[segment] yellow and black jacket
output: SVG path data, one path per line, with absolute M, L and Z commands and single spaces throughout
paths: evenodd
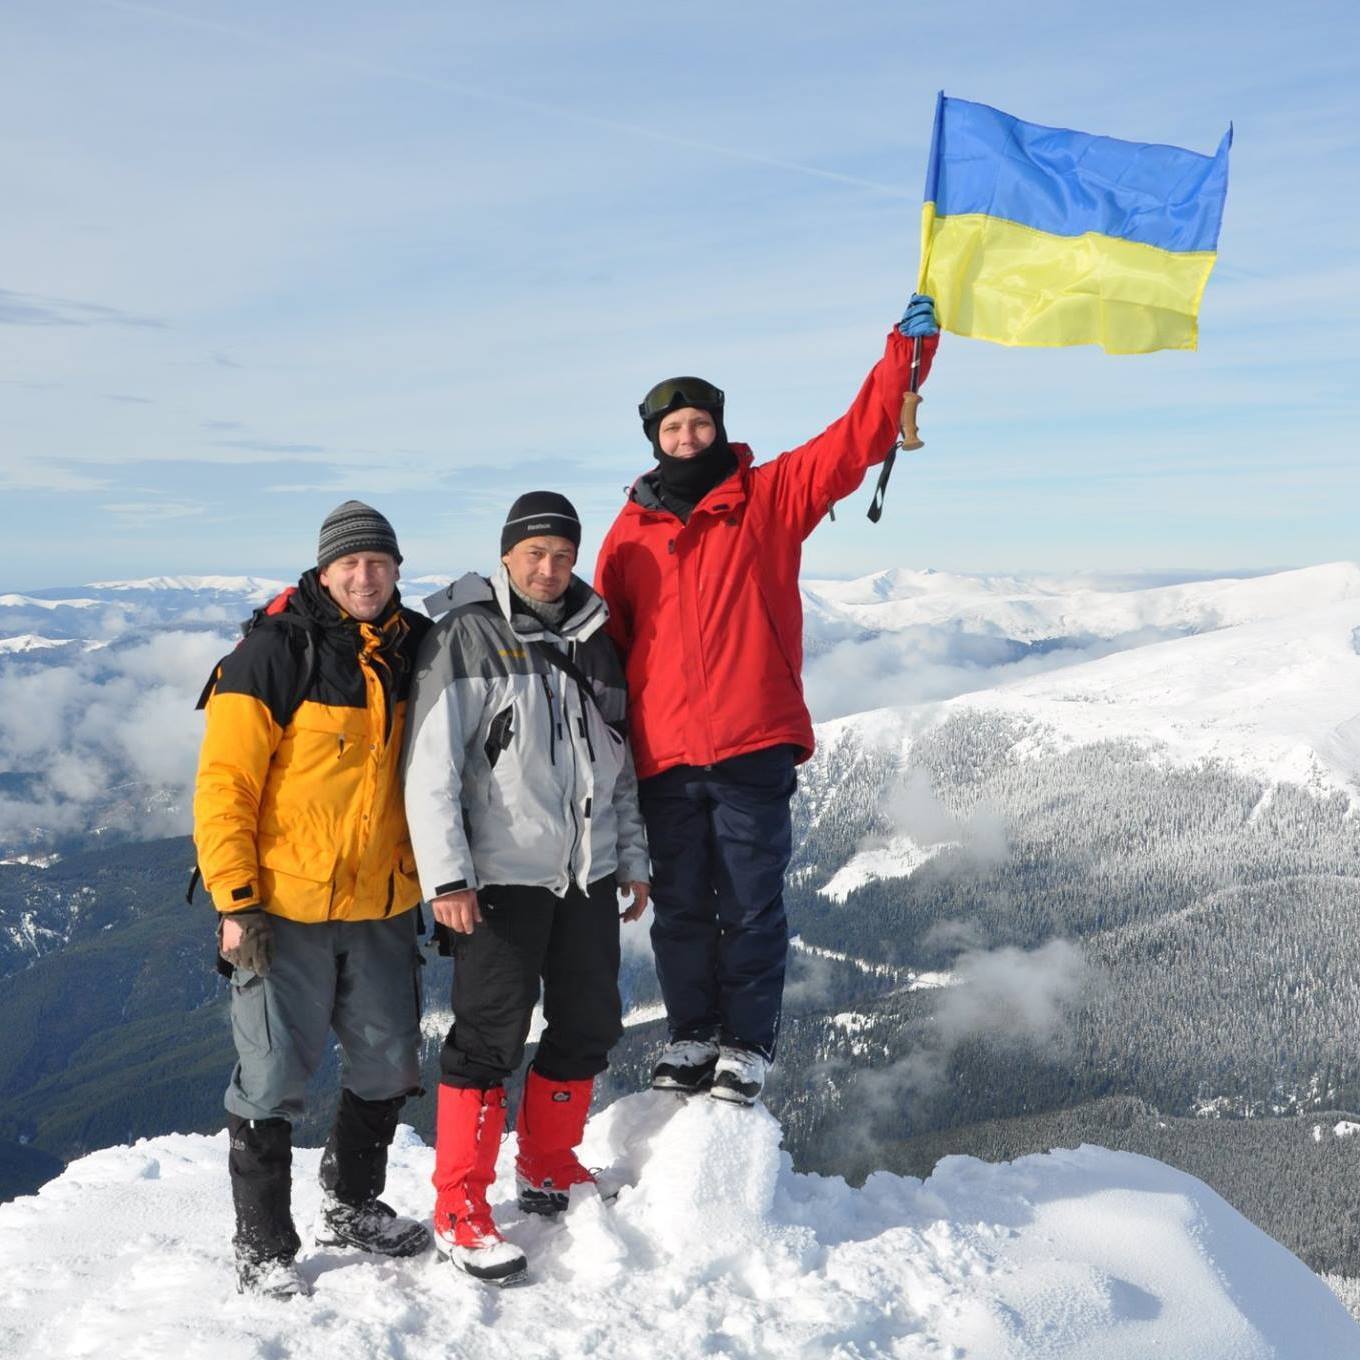
M 361 623 L 342 613 L 310 570 L 276 613 L 272 606 L 219 666 L 209 686 L 206 727 L 195 786 L 194 823 L 199 866 L 218 912 L 259 907 L 299 922 L 380 918 L 410 910 L 420 899 L 398 777 L 412 658 L 429 620 L 401 607 L 398 599 L 373 623 Z

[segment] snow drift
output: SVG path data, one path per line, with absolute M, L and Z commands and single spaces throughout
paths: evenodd
M 1360 1331 L 1321 1281 L 1201 1183 L 1152 1160 L 1086 1146 L 993 1166 L 961 1156 L 944 1159 L 926 1182 L 876 1172 L 859 1190 L 841 1180 L 794 1173 L 771 1115 L 648 1091 L 619 1101 L 590 1121 L 585 1160 L 617 1170 L 627 1184 L 612 1207 L 584 1188 L 558 1222 L 523 1218 L 508 1203 L 513 1137 L 504 1146 L 493 1201 L 508 1235 L 530 1255 L 531 1284 L 502 1294 L 461 1275 L 433 1254 L 398 1263 L 337 1251 L 304 1251 L 301 1268 L 317 1287 L 313 1298 L 284 1303 L 240 1298 L 233 1292 L 225 1136 L 171 1135 L 91 1154 L 33 1196 L 0 1208 L 0 1354 L 16 1357 L 137 1356 L 141 1360 L 242 1360 L 246 1357 L 506 1357 L 871 1356 L 1133 1360 L 1156 1354 L 1184 1360 L 1304 1360 L 1360 1353 Z M 404 1127 L 394 1147 L 388 1197 L 401 1212 L 427 1213 L 432 1151 Z M 303 1234 L 317 1208 L 317 1150 L 295 1155 L 295 1211 Z

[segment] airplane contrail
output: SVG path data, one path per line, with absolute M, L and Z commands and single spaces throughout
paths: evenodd
M 643 126 L 440 77 L 430 76 L 381 63 L 274 39 L 250 29 L 187 15 L 130 0 L 98 0 L 104 7 L 229 37 L 275 51 L 295 54 L 300 52 L 358 71 L 469 98 L 606 129 L 642 139 L 820 179 L 899 198 L 912 199 L 917 196 L 897 186 L 749 151 L 661 132 Z

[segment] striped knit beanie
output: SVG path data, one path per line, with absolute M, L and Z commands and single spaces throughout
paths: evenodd
M 356 552 L 377 552 L 389 554 L 400 564 L 402 560 L 395 533 L 390 523 L 380 512 L 357 500 L 350 500 L 337 507 L 328 514 L 322 524 L 319 537 L 317 563 L 318 569 L 323 569 L 339 558 Z

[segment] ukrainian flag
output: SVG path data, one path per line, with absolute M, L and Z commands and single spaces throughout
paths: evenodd
M 934 296 L 941 326 L 954 333 L 1010 345 L 1055 346 L 1098 343 L 1110 354 L 1196 348 L 1198 306 L 1214 263 L 1227 185 L 1231 126 L 1213 158 L 1172 146 L 1129 142 L 1027 123 L 988 106 L 939 94 L 925 194 L 919 291 Z

